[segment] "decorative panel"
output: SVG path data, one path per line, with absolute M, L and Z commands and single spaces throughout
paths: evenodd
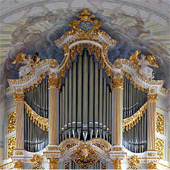
M 13 113 L 8 114 L 8 122 L 7 120 L 8 124 L 8 134 L 14 131 L 15 131 L 16 127 L 16 113 L 15 112 L 11 112 Z
M 160 159 L 164 159 L 164 140 L 160 139 L 161 138 L 156 138 L 156 149 L 158 153 L 158 155 Z
M 156 118 L 156 131 L 161 134 L 164 134 L 164 115 L 163 115 L 159 113 L 157 113 Z
M 8 157 L 8 159 L 9 157 L 10 159 L 13 154 L 13 152 L 15 148 L 16 141 L 16 137 L 15 136 L 8 139 L 8 152 L 7 150 L 8 154 L 7 153 Z

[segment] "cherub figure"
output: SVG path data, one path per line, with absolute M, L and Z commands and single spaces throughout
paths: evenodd
M 150 79 L 154 78 L 153 77 L 153 69 L 147 66 L 150 65 L 149 61 L 147 60 L 145 55 L 141 55 L 141 59 L 139 60 L 138 65 L 140 66 L 139 70 L 139 74 Z
M 15 70 L 17 68 L 19 63 L 24 64 L 24 66 L 20 67 L 19 70 L 19 77 L 22 77 L 28 74 L 29 74 L 32 69 L 32 66 L 39 62 L 40 60 L 40 58 L 37 52 L 33 55 L 35 56 L 33 56 L 29 54 L 27 56 L 27 60 L 26 58 L 26 54 L 24 53 L 19 53 L 16 58 L 16 60 L 12 62 L 12 64 L 16 64 Z

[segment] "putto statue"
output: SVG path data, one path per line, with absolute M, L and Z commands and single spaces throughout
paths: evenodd
M 144 56 L 146 55 L 141 55 L 140 59 L 139 60 L 139 55 L 141 52 L 142 51 L 138 50 L 132 55 L 131 55 L 129 59 L 134 66 L 135 64 L 135 67 L 139 74 L 144 77 L 150 79 L 154 78 L 153 71 L 153 69 L 148 66 L 152 66 L 156 68 L 158 68 L 159 67 L 156 62 L 156 60 L 154 56 L 150 55 Z
M 25 66 L 21 66 L 19 69 L 19 77 L 22 77 L 28 74 L 29 74 L 32 69 L 32 66 L 39 62 L 40 60 L 39 54 L 36 51 L 33 56 L 29 54 L 27 55 L 24 53 L 19 53 L 16 58 L 12 63 L 12 64 L 16 64 L 15 70 L 17 68 L 20 63 L 24 65 Z

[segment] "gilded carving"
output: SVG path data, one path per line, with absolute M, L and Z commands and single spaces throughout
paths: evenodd
M 43 117 L 42 117 L 38 114 L 25 102 L 24 103 L 25 109 L 27 114 L 29 115 L 30 119 L 31 120 L 40 128 L 44 131 L 46 131 L 44 130 L 48 131 L 48 119 Z
M 150 162 L 148 165 L 148 169 L 157 169 L 156 164 L 154 162 Z
M 21 151 L 17 151 L 16 150 L 15 155 L 23 155 L 23 152 Z
M 59 86 L 60 79 L 59 81 L 60 78 L 48 78 L 49 88 L 58 88 Z
M 11 157 L 13 154 L 13 152 L 15 148 L 16 141 L 16 137 L 12 137 L 8 139 L 8 158 L 12 158 Z
M 93 164 L 94 164 L 98 161 L 97 157 L 98 159 L 97 151 L 93 150 L 90 144 L 87 144 L 87 142 L 82 142 L 73 153 L 71 157 L 72 157 L 72 161 L 73 161 L 80 167 L 84 169 L 90 168 Z
M 156 94 L 150 94 L 150 92 L 147 96 L 147 100 L 150 102 L 156 102 L 158 97 L 158 96 L 157 92 Z
M 70 168 L 70 164 L 71 163 L 67 162 L 65 164 L 65 170 L 69 170 Z
M 113 149 L 111 150 L 116 151 L 122 151 L 122 147 L 113 147 Z
M 160 159 L 164 159 L 164 140 L 160 139 L 161 138 L 156 138 L 156 148 L 159 158 Z
M 148 153 L 148 156 L 156 156 L 156 153 Z
M 140 163 L 140 162 L 137 155 L 134 155 L 129 158 L 129 162 L 131 163 L 131 166 L 126 169 L 139 169 L 135 166 L 138 166 L 136 165 Z
M 102 161 L 101 165 L 101 169 L 106 169 L 106 163 L 103 163 Z
M 16 127 L 16 114 L 17 113 L 13 112 L 9 114 L 8 115 L 8 120 L 7 118 L 8 126 L 8 133 L 10 133 L 14 131 L 15 131 Z
M 35 166 L 38 166 L 42 160 L 42 158 L 40 158 L 40 156 L 36 154 L 34 154 L 32 158 L 29 160 L 34 163 Z
M 17 101 L 23 101 L 24 99 L 24 94 L 22 93 L 15 93 L 14 91 L 14 100 Z
M 54 158 L 50 158 L 52 159 L 49 159 L 49 168 L 52 169 L 57 169 L 59 161 L 59 159 Z
M 48 150 L 58 150 L 58 147 L 48 147 Z
M 23 168 L 23 164 L 19 159 L 18 161 L 14 163 L 14 168 L 18 169 L 22 169 Z
M 124 78 L 118 78 L 120 79 L 116 78 L 112 78 L 110 81 L 110 87 L 112 91 L 113 89 L 114 88 L 123 88 Z
M 121 161 L 119 157 L 115 157 L 117 158 L 114 160 L 112 160 L 112 163 L 114 167 L 114 169 L 121 169 Z
M 126 131 L 128 131 L 133 127 L 140 121 L 142 117 L 146 112 L 147 106 L 147 101 L 136 113 L 131 116 L 127 118 L 123 119 L 123 132 Z
M 159 113 L 157 113 L 156 118 L 156 131 L 161 134 L 164 134 L 164 115 L 163 115 Z

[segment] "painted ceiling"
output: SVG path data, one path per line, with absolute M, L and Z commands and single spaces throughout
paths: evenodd
M 63 58 L 63 50 L 56 47 L 53 41 L 61 36 L 65 32 L 70 29 L 68 25 L 69 21 L 75 18 L 82 8 L 88 8 L 97 18 L 103 22 L 103 26 L 101 28 L 107 32 L 110 36 L 119 42 L 114 49 L 109 49 L 108 54 L 109 59 L 112 63 L 117 58 L 127 58 L 136 50 L 140 48 L 143 54 L 152 54 L 156 57 L 159 67 L 158 69 L 154 69 L 156 79 L 161 79 L 165 80 L 164 87 L 169 88 L 170 84 L 168 80 L 170 80 L 170 57 L 169 53 L 170 49 L 170 30 L 169 23 L 170 19 L 169 14 L 170 0 L 109 0 L 104 1 L 102 0 L 67 0 L 63 1 L 55 0 L 38 0 L 34 1 L 20 0 L 0 0 L 0 21 L 1 25 L 0 34 L 0 70 L 1 68 L 0 91 L 7 86 L 7 78 L 17 78 L 18 72 L 11 63 L 19 52 L 25 52 L 32 55 L 35 51 L 39 52 L 41 59 L 46 58 L 56 58 L 60 63 Z

